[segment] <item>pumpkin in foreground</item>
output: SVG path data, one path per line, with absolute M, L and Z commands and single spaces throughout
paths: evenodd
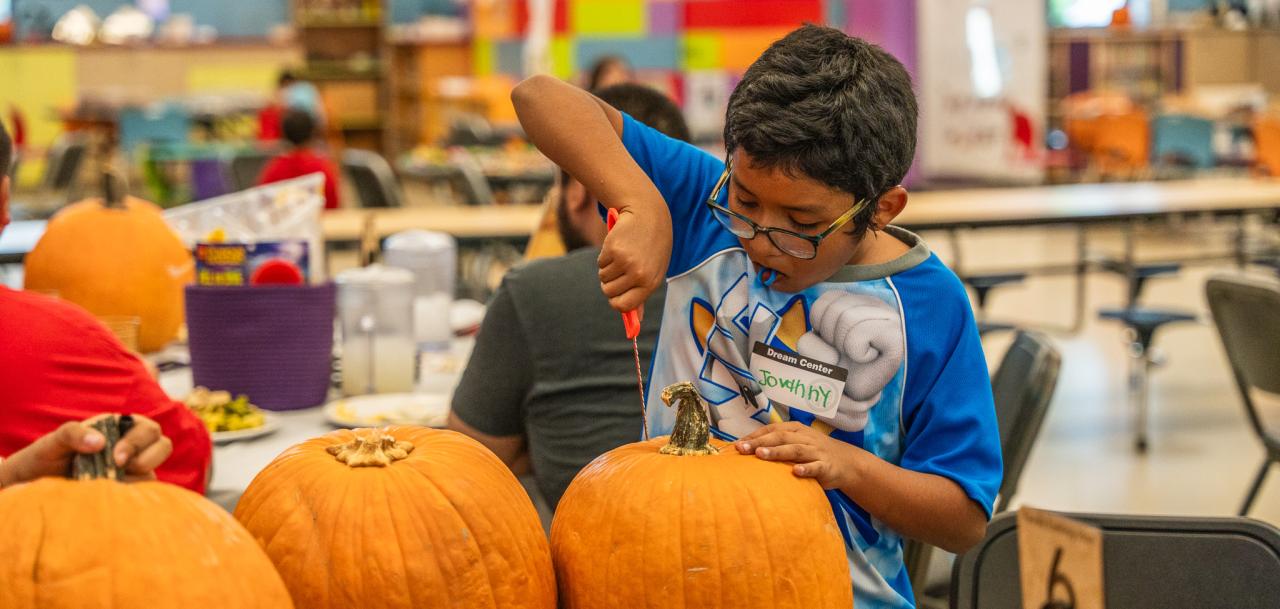
M 170 484 L 153 481 L 126 483 L 107 478 L 80 480 L 46 478 L 0 491 L 0 607 L 7 609 L 97 609 L 122 608 L 173 609 L 288 609 L 293 606 L 284 584 L 255 540 L 223 509 L 195 493 Z
M 61 299 L 77 304 L 96 316 L 127 316 L 140 318 L 139 348 L 143 353 L 159 350 L 176 337 L 184 318 L 183 289 L 194 278 L 194 264 L 190 253 L 154 204 L 128 196 L 118 205 L 109 205 L 95 198 L 66 206 L 51 219 L 45 232 L 25 260 L 25 287 L 30 290 L 55 291 Z
M 551 543 L 563 605 L 567 609 L 682 609 L 782 609 L 846 609 L 853 606 L 851 581 L 841 534 L 825 495 L 816 481 L 794 477 L 791 466 L 740 454 L 727 443 L 710 439 L 705 405 L 690 383 L 681 383 L 664 389 L 662 400 L 679 408 L 672 435 L 624 446 L 600 456 L 577 475 L 558 504 L 552 528 Z
M 556 605 L 554 575 L 547 541 L 533 504 L 510 470 L 480 443 L 455 432 L 405 426 L 380 429 L 341 430 L 299 444 L 282 453 L 254 479 L 238 503 L 235 515 L 263 545 L 300 608 L 319 609 L 378 608 L 553 609 Z

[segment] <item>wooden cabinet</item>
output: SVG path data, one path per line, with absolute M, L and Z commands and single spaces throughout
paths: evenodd
M 298 42 L 303 50 L 306 67 L 298 76 L 315 84 L 320 93 L 328 118 L 328 140 L 337 147 L 351 147 L 386 152 L 388 145 L 388 97 L 386 71 L 387 66 L 383 0 L 294 0 L 292 7 Z
M 444 42 L 401 42 L 392 45 L 391 92 L 391 123 L 390 152 L 397 154 L 406 152 L 421 143 L 436 143 L 447 134 L 450 111 L 448 104 L 442 103 L 440 93 L 442 80 L 450 78 L 469 78 L 473 73 L 471 44 L 466 40 Z

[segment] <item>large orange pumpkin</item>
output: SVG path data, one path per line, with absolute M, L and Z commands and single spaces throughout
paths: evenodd
M 193 280 L 194 266 L 190 252 L 165 221 L 158 207 L 141 199 L 127 197 L 119 206 L 109 206 L 96 199 L 83 201 L 64 208 L 51 219 L 44 234 L 25 260 L 25 285 L 27 289 L 56 291 L 61 298 L 77 304 L 98 316 L 136 316 L 140 318 L 139 347 L 143 353 L 158 350 L 176 337 L 184 317 L 183 288 Z
M 674 434 L 616 448 L 593 461 L 575 477 L 558 505 L 552 527 L 551 542 L 562 604 L 566 609 L 740 609 L 846 609 L 852 606 L 852 586 L 842 539 L 828 501 L 816 481 L 794 477 L 791 466 L 740 454 L 727 443 L 709 439 L 706 408 L 690 383 L 669 386 L 661 396 L 670 406 L 674 400 L 679 407 Z
M 341 430 L 302 443 L 285 451 L 254 479 L 240 500 L 235 515 L 266 549 L 300 609 L 346 609 L 356 607 L 387 609 L 445 608 L 468 609 L 553 609 L 556 605 L 555 581 L 547 541 L 530 498 L 506 466 L 481 444 L 459 433 L 416 427 L 391 427 L 383 429 Z
M 110 479 L 73 480 L 48 478 L 0 491 L 0 603 L 4 609 L 98 609 L 123 608 L 174 609 L 288 609 L 293 606 L 284 584 L 257 542 L 227 512 L 194 492 L 162 482 L 123 483 Z

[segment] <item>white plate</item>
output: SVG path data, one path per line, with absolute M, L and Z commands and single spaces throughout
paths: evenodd
M 339 399 L 325 405 L 324 412 L 327 421 L 336 426 L 346 428 L 391 425 L 417 425 L 440 428 L 446 426 L 451 397 L 445 393 L 397 393 L 365 395 Z
M 268 412 L 263 412 L 264 418 L 264 424 L 258 427 L 247 429 L 233 431 L 213 432 L 210 435 L 213 442 L 219 445 L 237 441 L 254 439 L 274 433 L 280 429 L 280 420 Z

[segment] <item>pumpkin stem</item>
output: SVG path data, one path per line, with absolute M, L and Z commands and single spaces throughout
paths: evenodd
M 379 430 L 370 429 L 363 437 L 358 433 L 350 442 L 332 445 L 325 450 L 339 461 L 351 467 L 385 467 L 396 461 L 406 458 L 414 448 L 413 443 L 406 441 L 396 441 L 394 437 Z
M 103 206 L 109 209 L 119 209 L 124 208 L 124 200 L 125 198 L 122 186 L 122 179 L 118 172 L 112 168 L 103 171 L 102 182 Z
M 677 407 L 676 424 L 667 444 L 660 448 L 659 453 L 685 456 L 717 454 L 718 450 L 709 443 L 710 435 L 710 424 L 707 406 L 692 383 L 682 382 L 667 386 L 661 393 L 661 398 L 667 407 Z
M 133 419 L 128 415 L 108 415 L 88 425 L 103 434 L 105 438 L 104 446 L 100 451 L 90 454 L 77 454 L 72 461 L 70 477 L 77 480 L 110 479 L 119 481 L 124 473 L 115 465 L 114 450 L 116 443 L 133 427 Z

